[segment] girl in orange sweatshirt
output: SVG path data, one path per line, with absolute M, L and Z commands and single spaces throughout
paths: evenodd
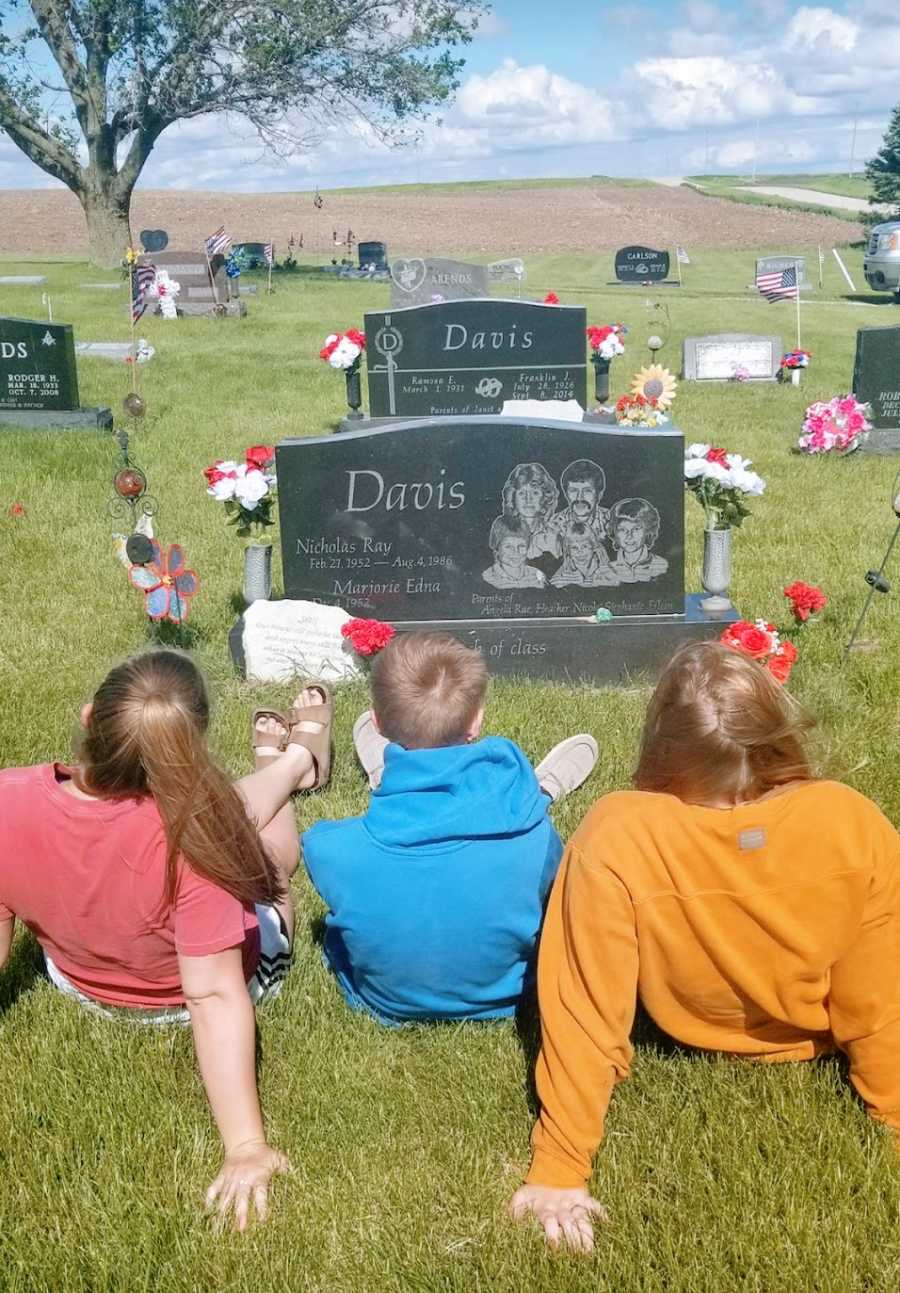
M 763 666 L 717 643 L 697 643 L 680 650 L 661 677 L 647 713 L 634 790 L 608 794 L 593 807 L 567 846 L 552 892 L 540 945 L 538 979 L 542 1040 L 536 1075 L 541 1112 L 532 1136 L 533 1158 L 525 1183 L 510 1202 L 514 1217 L 534 1213 L 552 1245 L 561 1239 L 577 1250 L 593 1247 L 592 1217 L 605 1211 L 586 1189 L 613 1086 L 628 1075 L 632 1051 L 629 1039 L 638 997 L 660 1028 L 685 1045 L 755 1059 L 801 1061 L 839 1048 L 849 1057 L 851 1081 L 873 1116 L 900 1132 L 900 837 L 872 801 L 840 783 L 813 779 L 802 737 L 810 722 Z

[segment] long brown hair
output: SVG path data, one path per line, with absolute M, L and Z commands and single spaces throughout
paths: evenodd
M 718 643 L 702 642 L 686 646 L 677 652 L 662 674 L 648 707 L 634 783 L 637 789 L 667 793 L 692 803 L 751 802 L 782 784 L 813 779 L 804 738 L 813 721 L 760 663 Z
M 284 893 L 276 867 L 267 854 L 229 777 L 213 761 L 205 744 L 210 710 L 204 678 L 188 656 L 173 650 L 151 650 L 133 657 L 112 670 L 98 689 L 80 746 L 77 782 L 86 793 L 104 799 L 152 796 L 162 819 L 167 842 L 165 902 L 175 901 L 179 852 L 194 871 L 245 902 L 276 902 Z

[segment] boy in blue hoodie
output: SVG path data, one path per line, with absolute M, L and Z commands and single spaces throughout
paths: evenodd
M 503 737 L 480 738 L 488 674 L 482 657 L 445 632 L 399 633 L 375 660 L 372 672 L 373 709 L 358 720 L 353 735 L 374 794 L 362 817 L 320 822 L 302 835 L 302 853 L 312 882 L 328 907 L 324 954 L 348 1003 L 389 1023 L 434 1020 L 489 1019 L 512 1015 L 531 980 L 544 905 L 563 850 L 547 812 L 550 802 L 582 783 L 595 764 L 598 748 L 590 736 L 573 737 L 554 748 L 535 771 L 518 747 Z

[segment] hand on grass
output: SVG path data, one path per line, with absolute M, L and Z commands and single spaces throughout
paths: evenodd
M 286 1157 L 263 1141 L 251 1141 L 237 1146 L 226 1155 L 222 1168 L 206 1194 L 205 1207 L 208 1212 L 216 1208 L 216 1221 L 222 1226 L 232 1205 L 234 1209 L 234 1225 L 242 1233 L 246 1228 L 252 1198 L 259 1222 L 266 1220 L 268 1187 L 271 1176 L 277 1172 L 286 1173 L 292 1169 Z
M 592 1252 L 594 1244 L 593 1216 L 605 1221 L 609 1220 L 607 1209 L 583 1188 L 559 1188 L 537 1185 L 523 1185 L 514 1195 L 509 1205 L 510 1214 L 517 1220 L 529 1213 L 533 1214 L 542 1226 L 548 1243 L 554 1248 L 558 1247 L 561 1239 L 571 1248 L 580 1252 Z

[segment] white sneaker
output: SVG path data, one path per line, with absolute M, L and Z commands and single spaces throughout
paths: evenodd
M 354 746 L 359 760 L 368 778 L 370 788 L 374 790 L 379 787 L 384 769 L 384 749 L 389 742 L 375 727 L 372 711 L 368 710 L 359 715 L 352 728 Z
M 584 782 L 593 769 L 598 759 L 598 744 L 592 736 L 583 733 L 570 737 L 556 745 L 535 768 L 535 774 L 541 787 L 554 803 L 576 789 Z

